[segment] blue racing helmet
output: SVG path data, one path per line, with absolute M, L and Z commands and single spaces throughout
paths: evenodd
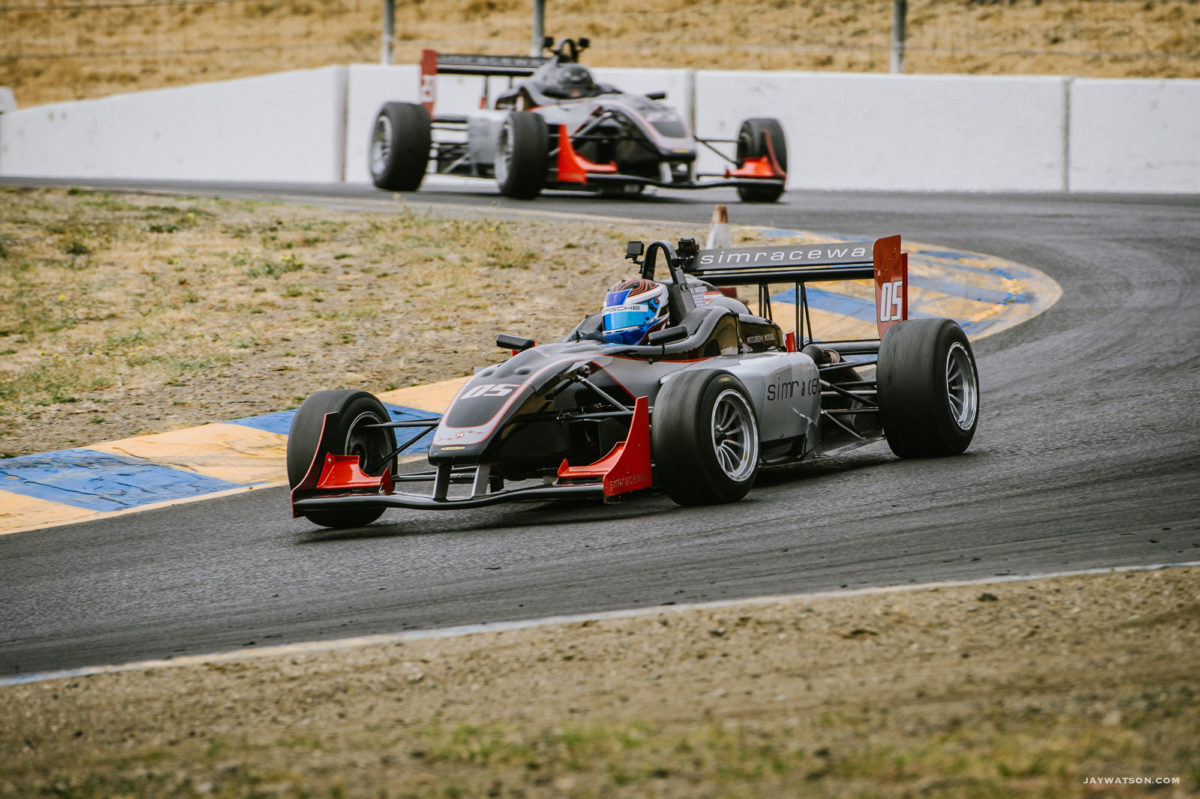
M 665 325 L 668 318 L 668 306 L 667 289 L 664 284 L 645 279 L 631 279 L 620 281 L 608 290 L 603 311 L 602 337 L 606 342 L 616 344 L 642 344 L 649 333 Z

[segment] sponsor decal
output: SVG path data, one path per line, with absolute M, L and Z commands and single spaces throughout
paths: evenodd
M 775 382 L 767 387 L 767 401 L 785 400 L 803 396 L 816 395 L 820 390 L 820 380 L 817 376 L 808 380 L 785 380 Z
M 652 483 L 651 474 L 642 472 L 609 479 L 609 488 L 614 493 L 643 487 Z
M 473 54 L 439 54 L 439 64 L 446 66 L 456 66 L 490 68 L 509 68 L 533 70 L 546 63 L 547 59 L 540 56 L 516 56 Z
M 419 102 L 423 104 L 431 104 L 435 102 L 436 96 L 436 75 L 422 75 L 420 80 L 419 97 Z
M 869 262 L 872 258 L 870 243 L 861 242 L 842 244 L 793 245 L 784 247 L 737 248 L 722 250 L 703 250 L 699 252 L 696 262 L 699 267 L 761 266 L 793 264 L 818 264 L 827 265 Z

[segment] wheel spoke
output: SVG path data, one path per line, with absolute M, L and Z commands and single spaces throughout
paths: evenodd
M 962 374 L 960 365 L 956 359 L 952 359 L 949 365 L 947 379 L 949 384 L 953 386 L 960 383 L 962 379 Z
M 970 365 L 969 356 L 961 345 L 955 344 L 947 354 L 946 369 L 946 381 L 947 399 L 955 422 L 961 429 L 967 429 L 974 423 L 977 405 L 977 387 L 973 370 Z
M 374 131 L 372 154 L 372 166 L 376 175 L 382 174 L 386 168 L 390 156 L 391 130 L 390 120 L 382 116 L 377 121 Z
M 730 390 L 718 397 L 712 411 L 713 450 L 718 466 L 732 480 L 744 480 L 755 471 L 757 457 L 756 432 L 752 414 L 744 399 L 738 392 Z

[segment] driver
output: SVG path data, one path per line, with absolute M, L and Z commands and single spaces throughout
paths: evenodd
M 664 284 L 645 279 L 628 279 L 617 282 L 608 290 L 603 310 L 602 337 L 606 343 L 632 345 L 642 344 L 650 333 L 665 326 L 668 320 L 668 305 L 667 288 Z

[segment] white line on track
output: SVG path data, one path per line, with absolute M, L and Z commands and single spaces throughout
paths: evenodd
M 663 605 L 624 610 L 542 617 L 515 621 L 486 623 L 282 645 L 252 649 L 242 649 L 210 654 L 63 670 L 0 678 L 0 687 L 4 687 L 59 679 L 85 677 L 102 674 L 239 661 L 252 659 L 343 650 L 416 641 L 451 638 L 483 633 L 490 633 L 596 621 L 616 620 L 738 607 L 752 607 L 784 602 L 892 594 L 946 588 L 993 585 L 1085 576 L 1194 567 L 1200 566 L 1200 560 L 1177 563 L 1098 568 L 1027 575 L 999 576 L 971 580 L 949 581 L 784 595 L 779 595 L 678 605 Z

